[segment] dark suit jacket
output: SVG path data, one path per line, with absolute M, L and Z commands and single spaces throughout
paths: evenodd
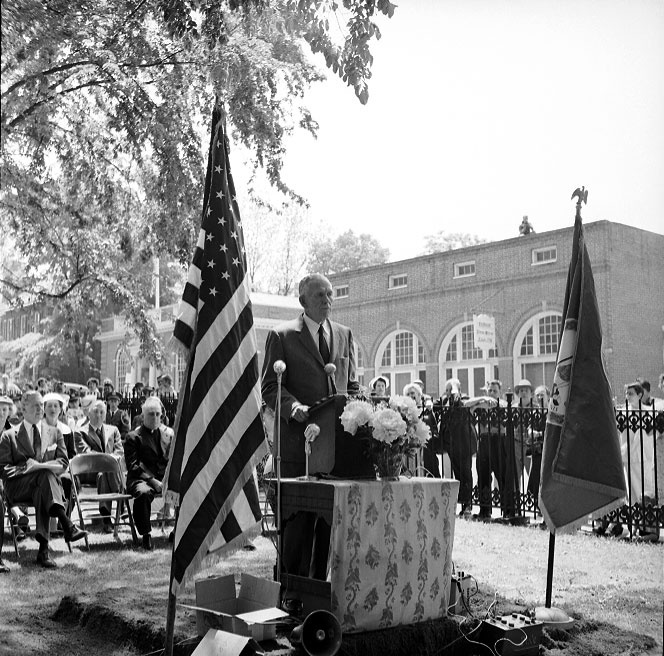
M 104 423 L 108 424 L 117 428 L 119 432 L 123 441 L 130 430 L 130 424 L 128 419 L 123 422 L 122 415 L 122 411 L 119 409 L 112 414 L 107 410 L 106 418 Z
M 297 319 L 280 324 L 268 333 L 262 377 L 262 393 L 264 402 L 275 411 L 277 394 L 277 379 L 273 367 L 276 360 L 283 360 L 287 367 L 282 377 L 281 404 L 281 468 L 283 477 L 304 475 L 304 429 L 309 422 L 301 423 L 289 420 L 295 401 L 309 406 L 329 395 L 328 378 L 324 370 L 325 365 L 315 342 L 301 315 Z M 335 380 L 337 394 L 355 393 L 360 389 L 355 377 L 355 355 L 352 334 L 349 328 L 329 320 L 330 334 L 330 360 L 336 367 Z
M 32 441 L 25 430 L 24 423 L 21 423 L 5 431 L 0 438 L 0 475 L 4 477 L 5 466 L 24 465 L 29 458 L 37 459 L 32 446 Z M 42 446 L 42 453 L 39 462 L 59 461 L 65 469 L 68 465 L 67 452 L 62 433 L 59 428 L 50 426 L 42 421 L 38 424 Z
M 133 481 L 142 480 L 148 481 L 154 478 L 162 482 L 168 461 L 168 457 L 173 435 L 173 430 L 162 425 L 159 429 L 159 436 L 158 440 L 143 426 L 129 433 L 125 441 L 124 450 L 127 469 L 127 486 Z

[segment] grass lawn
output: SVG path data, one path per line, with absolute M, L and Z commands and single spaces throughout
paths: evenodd
M 156 550 L 150 553 L 131 547 L 129 531 L 121 533 L 123 544 L 116 544 L 111 536 L 92 533 L 92 549 L 87 553 L 80 541 L 69 555 L 63 540 L 54 540 L 53 546 L 60 569 L 49 571 L 34 566 L 37 544 L 31 539 L 20 544 L 20 562 L 16 562 L 10 540 L 5 539 L 4 559 L 13 571 L 0 579 L 0 654 L 50 654 L 135 656 L 159 649 L 163 645 L 150 643 L 150 633 L 164 629 L 171 552 L 165 535 L 156 530 Z M 663 544 L 634 544 L 624 541 L 578 533 L 557 537 L 553 603 L 582 621 L 612 624 L 617 635 L 623 632 L 642 637 L 629 649 L 630 637 L 624 638 L 617 652 L 615 636 L 607 635 L 605 649 L 594 654 L 642 654 L 647 643 L 650 654 L 661 653 L 664 552 Z M 480 594 L 472 601 L 475 614 L 481 617 L 497 594 L 497 615 L 508 611 L 515 605 L 530 607 L 544 604 L 549 533 L 537 529 L 490 525 L 457 520 L 453 557 L 457 569 L 463 569 L 476 579 Z M 258 538 L 256 551 L 239 551 L 205 572 L 218 574 L 247 572 L 270 579 L 276 555 L 270 539 Z M 74 595 L 81 603 L 95 609 L 76 624 L 52 619 L 64 596 Z M 176 624 L 176 641 L 196 636 L 193 612 L 178 608 Z M 108 618 L 117 615 L 131 621 L 136 633 L 143 632 L 144 638 L 136 644 L 122 644 L 121 628 Z M 585 656 L 583 651 L 549 648 L 545 654 L 577 654 Z M 193 585 L 178 600 L 184 603 L 194 603 Z

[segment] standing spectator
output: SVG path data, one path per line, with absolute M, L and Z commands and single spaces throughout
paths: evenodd
M 130 422 L 128 413 L 124 410 L 119 410 L 119 405 L 122 399 L 118 393 L 113 391 L 106 398 L 108 409 L 106 414 L 105 423 L 117 428 L 121 436 L 123 443 L 130 430 Z
M 143 424 L 128 434 L 125 444 L 125 455 L 127 467 L 127 489 L 134 498 L 134 517 L 138 531 L 142 536 L 142 547 L 147 550 L 153 550 L 150 525 L 151 505 L 154 498 L 162 494 L 162 483 L 168 461 L 168 457 L 174 432 L 169 428 L 161 425 L 162 407 L 160 399 L 148 397 L 142 407 Z
M 504 487 L 504 475 L 506 468 L 506 455 L 507 451 L 505 431 L 501 429 L 500 414 L 496 411 L 495 418 L 487 417 L 487 421 L 478 423 L 478 448 L 476 464 L 480 510 L 479 514 L 472 518 L 482 521 L 489 521 L 491 517 L 493 504 L 491 484 L 492 474 L 496 479 L 501 500 Z M 493 408 L 506 407 L 506 402 L 501 398 L 502 390 L 502 382 L 496 379 L 489 382 L 487 388 L 487 397 L 478 405 L 485 408 L 487 413 Z
M 442 414 L 440 433 L 442 441 L 442 448 L 450 454 L 453 473 L 460 483 L 458 499 L 461 506 L 459 516 L 468 519 L 472 518 L 472 456 L 477 452 L 477 442 L 475 430 L 471 422 L 470 412 L 463 399 L 461 393 L 459 380 L 454 378 L 446 381 L 445 396 L 442 400 L 443 408 L 448 407 L 448 411 Z
M 370 389 L 370 393 L 372 397 L 381 398 L 388 398 L 387 391 L 389 387 L 389 381 L 386 376 L 379 375 L 372 379 L 369 384 Z
M 538 501 L 541 468 L 541 464 L 546 417 L 545 410 L 548 406 L 550 395 L 550 391 L 544 384 L 535 388 L 535 402 L 540 414 L 539 418 L 532 423 L 532 431 L 530 444 L 531 458 L 531 464 L 529 473 L 527 491 L 532 495 L 537 505 Z
M 114 387 L 113 383 L 110 378 L 104 378 L 102 385 L 103 389 L 102 393 L 102 397 L 105 401 L 110 394 L 114 392 Z
M 96 377 L 92 377 L 87 380 L 86 384 L 88 388 L 87 394 L 94 396 L 98 399 L 101 395 L 101 392 L 99 388 L 99 381 Z
M 410 383 L 405 386 L 403 390 L 403 395 L 408 396 L 415 401 L 420 412 L 420 419 L 429 427 L 431 435 L 430 439 L 422 448 L 423 465 L 427 475 L 437 478 L 441 478 L 440 470 L 437 453 L 440 449 L 440 439 L 435 419 L 431 410 L 423 407 L 423 395 L 420 387 L 414 383 Z
M 7 373 L 3 373 L 0 378 L 0 395 L 8 397 L 12 397 L 16 398 L 20 396 L 21 392 L 20 388 L 16 384 L 11 381 L 9 376 Z
M 654 455 L 654 430 L 651 426 L 649 433 L 644 426 L 633 431 L 626 428 L 620 435 L 621 451 L 624 464 L 628 472 L 628 485 L 632 504 L 640 503 L 644 505 L 654 503 L 655 496 Z M 629 417 L 644 412 L 642 408 L 643 388 L 639 382 L 628 383 L 625 389 L 627 420 L 627 427 L 630 425 Z M 641 537 L 645 540 L 655 541 L 659 538 L 658 529 L 644 526 L 639 532 Z
M 50 391 L 51 391 L 50 385 L 45 377 L 40 377 L 37 381 L 37 390 L 42 396 Z
M 172 384 L 172 379 L 169 374 L 165 373 L 159 378 L 158 385 L 158 392 L 159 396 L 163 396 L 173 398 L 177 398 L 177 392 L 174 388 Z

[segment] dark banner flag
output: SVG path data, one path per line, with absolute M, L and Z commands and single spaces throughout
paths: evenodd
M 171 592 L 176 595 L 186 579 L 200 569 L 204 560 L 212 554 L 218 555 L 232 543 L 237 544 L 255 530 L 261 518 L 254 467 L 268 451 L 261 416 L 260 380 L 242 226 L 229 164 L 224 111 L 218 106 L 214 108 L 202 224 L 175 325 L 174 336 L 189 353 L 187 370 L 181 391 L 175 426 L 175 435 L 166 476 L 166 500 L 179 504 L 173 554 Z
M 589 515 L 598 517 L 623 504 L 627 492 L 610 386 L 604 369 L 601 350 L 602 340 L 600 318 L 591 266 L 584 240 L 584 234 L 579 210 L 577 212 L 563 313 L 563 323 L 544 439 L 541 470 L 540 508 L 551 533 L 570 530 L 584 523 Z

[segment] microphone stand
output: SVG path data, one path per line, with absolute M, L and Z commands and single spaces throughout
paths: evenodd
M 277 485 L 276 524 L 277 540 L 277 556 L 275 580 L 281 583 L 281 562 L 282 558 L 281 527 L 281 425 L 281 400 L 282 374 L 286 367 L 284 361 L 277 361 L 274 365 L 274 369 L 277 379 L 277 391 L 275 413 L 275 442 L 276 446 L 275 451 L 275 466 Z

